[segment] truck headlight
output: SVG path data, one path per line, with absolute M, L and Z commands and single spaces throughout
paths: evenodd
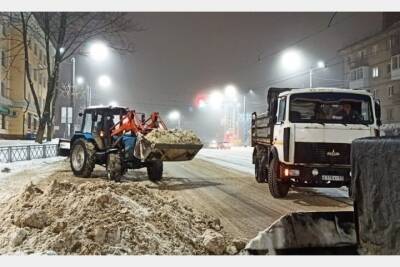
M 285 176 L 298 176 L 300 175 L 300 171 L 296 169 L 291 169 L 285 168 L 284 173 Z
M 315 176 L 317 176 L 319 173 L 318 169 L 313 169 L 312 171 L 312 175 Z

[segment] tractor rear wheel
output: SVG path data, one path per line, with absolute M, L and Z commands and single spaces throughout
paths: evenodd
M 274 198 L 283 198 L 287 196 L 290 187 L 289 183 L 280 181 L 279 172 L 279 163 L 278 161 L 275 157 L 271 160 L 270 165 L 268 171 L 268 182 L 269 190 L 271 194 Z
M 154 182 L 159 181 L 162 179 L 163 171 L 163 162 L 160 160 L 156 160 L 148 163 L 147 169 L 147 173 L 150 180 Z
M 107 157 L 107 166 L 106 164 L 107 177 L 109 180 L 113 180 L 120 183 L 123 172 L 122 165 L 120 155 L 115 153 L 109 153 Z
M 71 151 L 70 162 L 71 168 L 75 176 L 86 178 L 89 178 L 95 166 L 96 161 L 95 148 L 94 144 L 83 139 L 78 139 L 73 143 Z

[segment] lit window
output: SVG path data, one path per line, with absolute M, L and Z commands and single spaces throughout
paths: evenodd
M 375 78 L 379 77 L 379 68 L 377 67 L 373 67 L 372 70 L 372 77 Z

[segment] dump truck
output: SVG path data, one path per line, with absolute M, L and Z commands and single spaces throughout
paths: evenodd
M 379 136 L 380 116 L 380 105 L 378 100 L 374 100 L 373 96 L 365 90 L 359 90 L 332 88 L 274 88 L 268 88 L 266 113 L 261 114 L 253 113 L 251 124 L 251 146 L 254 147 L 252 161 L 255 167 L 255 178 L 258 183 L 268 183 L 269 191 L 274 198 L 282 198 L 287 195 L 290 187 L 337 187 L 347 186 L 351 193 L 351 165 L 350 161 L 351 143 L 356 138 Z
M 148 118 L 142 113 L 123 107 L 106 107 L 100 106 L 86 108 L 83 113 L 78 114 L 82 117 L 81 129 L 74 134 L 71 140 L 61 139 L 59 144 L 60 150 L 60 155 L 69 155 L 71 168 L 75 176 L 82 177 L 90 177 L 95 165 L 101 165 L 105 167 L 107 172 L 107 177 L 111 180 L 119 181 L 128 169 L 147 168 L 148 178 L 152 181 L 158 181 L 162 179 L 163 161 L 183 161 L 192 160 L 197 153 L 202 147 L 201 141 L 191 131 L 169 130 L 157 112 L 153 112 Z

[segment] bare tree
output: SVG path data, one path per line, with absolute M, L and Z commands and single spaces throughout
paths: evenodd
M 25 64 L 25 71 L 29 86 L 33 97 L 34 103 L 39 119 L 39 125 L 35 142 L 42 143 L 45 131 L 47 125 L 47 139 L 51 140 L 53 129 L 53 124 L 55 113 L 55 109 L 58 91 L 57 83 L 59 78 L 60 64 L 64 61 L 77 54 L 84 54 L 85 52 L 80 50 L 84 44 L 93 39 L 101 39 L 107 42 L 111 48 L 113 48 L 122 53 L 132 52 L 131 41 L 125 37 L 130 32 L 143 30 L 137 24 L 133 22 L 132 16 L 127 13 L 85 13 L 77 12 L 73 13 L 59 12 L 52 12 L 30 13 L 22 12 L 18 14 L 14 13 L 6 13 L 5 17 L 9 20 L 9 24 L 20 33 Z M 48 74 L 45 103 L 41 111 L 38 96 L 38 90 L 32 80 L 32 74 L 30 68 L 30 52 L 29 48 L 32 37 L 33 38 L 44 44 L 46 63 L 45 70 Z

